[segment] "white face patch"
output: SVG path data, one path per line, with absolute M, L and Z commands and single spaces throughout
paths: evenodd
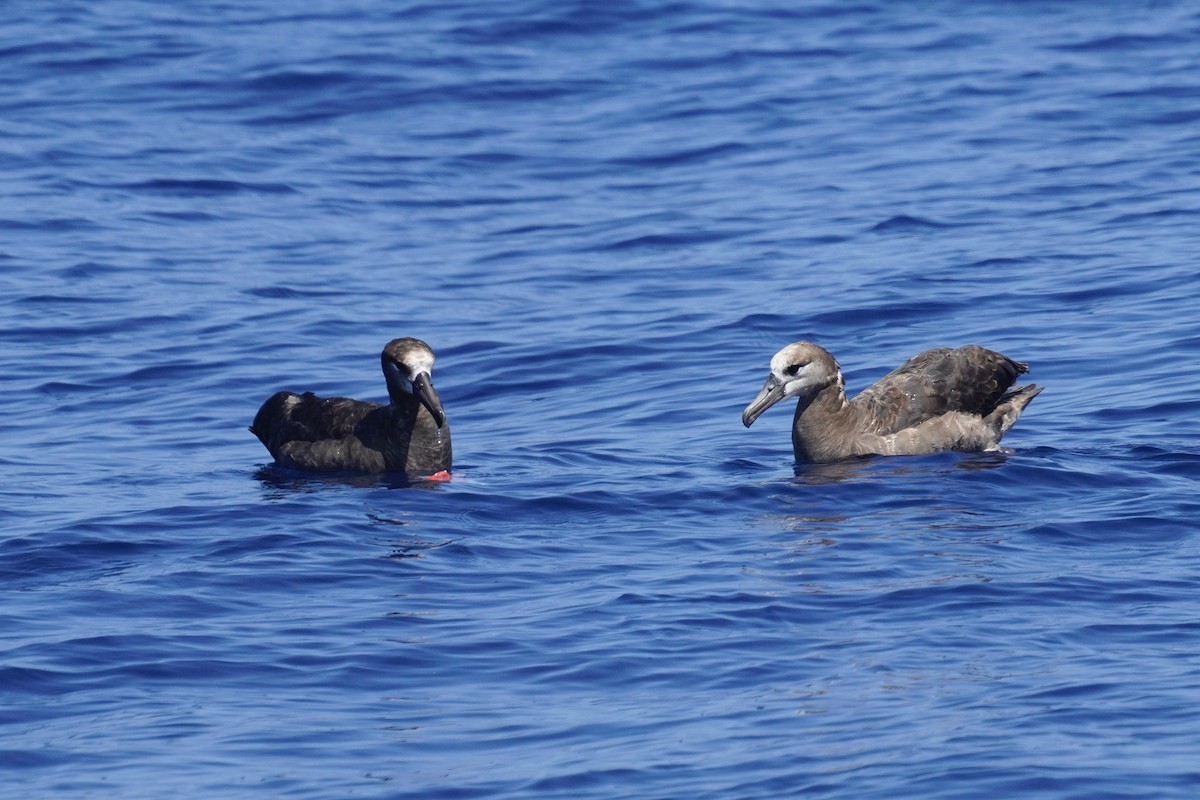
M 403 360 L 399 363 L 386 359 L 385 366 L 393 380 L 398 380 L 402 388 L 411 394 L 413 390 L 413 384 L 421 373 L 427 373 L 431 375 L 434 362 L 433 354 L 424 350 L 411 350 L 403 354 Z
M 793 353 L 794 347 L 789 346 L 776 353 L 771 359 L 770 366 L 772 373 L 782 378 L 786 377 L 785 369 L 792 364 L 798 359 L 798 354 Z
M 785 350 L 772 360 L 772 373 L 782 386 L 784 397 L 792 397 L 808 394 L 828 384 L 828 374 L 821 363 L 815 361 L 804 364 L 798 367 L 794 358 L 788 358 Z
M 431 375 L 434 362 L 434 358 L 432 354 L 424 351 L 419 351 L 406 354 L 403 364 L 409 371 L 408 379 L 410 382 L 415 380 L 418 375 L 422 373 L 428 373 Z
M 389 384 L 393 381 L 397 381 L 400 388 L 408 394 L 413 394 L 413 378 L 405 374 L 401 367 L 393 362 L 389 361 L 384 365 L 390 377 Z
M 840 369 L 834 360 L 821 348 L 806 342 L 799 342 L 783 348 L 771 358 L 771 374 L 781 387 L 783 397 L 792 397 L 814 395 L 835 381 L 837 386 L 842 386 Z
M 803 393 L 813 385 L 812 375 L 813 369 L 813 364 L 806 364 L 798 369 L 793 376 L 784 371 L 775 373 L 783 385 L 785 397 L 792 397 Z

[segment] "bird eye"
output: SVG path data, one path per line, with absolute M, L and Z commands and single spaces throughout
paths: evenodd
M 798 372 L 801 366 L 802 365 L 797 364 L 793 364 L 786 367 L 784 371 L 787 375 L 791 376 L 795 376 Z

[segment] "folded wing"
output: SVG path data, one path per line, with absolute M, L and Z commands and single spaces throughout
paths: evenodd
M 927 420 L 955 411 L 984 416 L 992 412 L 1019 375 L 1027 371 L 1027 365 L 977 345 L 967 345 L 956 349 L 940 348 L 926 351 L 915 356 L 858 395 L 851 403 L 861 409 L 867 428 L 872 433 L 887 435 L 919 425 Z

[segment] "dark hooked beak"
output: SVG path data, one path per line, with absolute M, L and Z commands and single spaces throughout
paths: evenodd
M 413 392 L 430 413 L 439 428 L 444 427 L 446 420 L 446 416 L 440 400 L 432 384 L 429 374 L 423 372 L 417 375 L 413 383 Z
M 749 428 L 755 420 L 767 409 L 784 398 L 785 394 L 785 386 L 774 375 L 770 375 L 762 389 L 754 399 L 744 410 L 742 414 L 742 423 Z

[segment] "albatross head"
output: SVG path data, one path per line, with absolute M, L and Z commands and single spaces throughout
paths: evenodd
M 790 345 L 777 352 L 771 361 L 771 370 L 763 388 L 742 413 L 742 421 L 747 428 L 769 407 L 788 397 L 811 398 L 827 386 L 840 382 L 840 370 L 836 360 L 825 350 L 816 344 L 801 341 Z
M 446 423 L 446 416 L 440 400 L 431 382 L 431 373 L 435 357 L 429 345 L 415 338 L 401 338 L 389 342 L 382 352 L 381 361 L 391 400 L 394 405 L 407 397 L 414 396 L 429 412 L 440 429 Z

